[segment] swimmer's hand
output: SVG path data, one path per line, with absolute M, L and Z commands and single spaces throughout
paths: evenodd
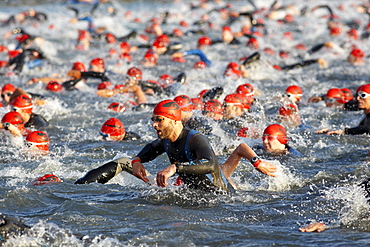
M 328 128 L 324 128 L 322 129 L 321 129 L 317 131 L 316 132 L 316 133 L 321 134 L 327 133 L 329 130 Z
M 314 223 L 313 223 L 305 227 L 301 228 L 299 228 L 299 231 L 304 232 L 321 232 L 325 230 L 325 224 L 317 222 L 316 222 Z
M 173 164 L 169 166 L 161 171 L 157 173 L 157 179 L 156 177 L 157 185 L 160 187 L 165 187 L 169 184 L 167 182 L 168 178 L 169 178 L 176 173 L 176 166 Z
M 308 99 L 308 103 L 317 103 L 323 100 L 321 97 L 317 96 L 313 96 Z
M 147 183 L 149 182 L 149 179 L 147 178 L 147 174 L 145 169 L 142 163 L 138 161 L 136 161 L 136 162 L 132 164 L 133 175 Z
M 98 90 L 97 93 L 98 96 L 108 98 L 113 96 L 117 93 L 113 90 L 107 89 L 100 89 L 102 90 Z
M 276 177 L 276 175 L 272 173 L 276 172 L 277 169 L 275 165 L 271 163 L 262 161 L 258 166 L 259 167 L 256 167 L 257 170 L 262 173 L 269 176 Z
M 81 71 L 77 70 L 70 70 L 67 74 L 67 76 L 71 77 L 75 79 L 77 79 L 81 78 Z
M 332 130 L 334 131 L 329 131 L 325 134 L 328 135 L 341 135 L 345 134 L 344 131 L 345 130 Z

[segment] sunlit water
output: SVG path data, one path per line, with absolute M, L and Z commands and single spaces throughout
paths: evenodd
M 165 189 L 149 186 L 127 174 L 121 174 L 106 184 L 73 185 L 74 181 L 90 170 L 114 158 L 127 156 L 132 158 L 147 143 L 156 137 L 150 125 L 150 111 L 114 113 L 106 109 L 111 102 L 128 100 L 124 95 L 106 99 L 95 96 L 95 82 L 87 92 L 50 93 L 40 84 L 29 86 L 24 84 L 29 78 L 44 76 L 54 73 L 65 74 L 75 60 L 87 63 L 96 56 L 105 57 L 109 48 L 116 46 L 98 42 L 87 51 L 77 51 L 74 47 L 78 29 L 86 29 L 86 23 L 69 24 L 68 20 L 74 16 L 63 2 L 23 1 L 5 1 L 1 6 L 0 19 L 28 9 L 27 4 L 32 4 L 35 9 L 49 14 L 49 22 L 23 26 L 28 32 L 45 38 L 49 43 L 43 47 L 50 60 L 42 69 L 25 70 L 22 76 L 1 77 L 3 83 L 12 83 L 30 92 L 48 96 L 48 105 L 34 109 L 50 121 L 50 126 L 46 130 L 51 139 L 51 155 L 37 159 L 24 155 L 21 141 L 2 134 L 0 145 L 0 212 L 19 218 L 32 227 L 27 234 L 7 241 L 4 246 L 223 246 L 293 246 L 326 245 L 331 246 L 368 245 L 370 224 L 367 219 L 369 208 L 363 193 L 356 185 L 370 175 L 366 162 L 369 143 L 369 136 L 325 136 L 314 134 L 315 130 L 324 127 L 336 129 L 357 125 L 363 112 L 347 112 L 325 108 L 323 103 L 301 106 L 300 111 L 304 120 L 313 129 L 299 130 L 289 129 L 292 146 L 305 155 L 301 158 L 279 158 L 264 156 L 279 167 L 276 178 L 266 177 L 255 171 L 247 160 L 242 160 L 233 176 L 240 188 L 234 195 L 221 196 L 185 190 L 172 186 Z M 261 53 L 262 61 L 251 73 L 251 79 L 230 80 L 222 77 L 222 72 L 229 61 L 235 61 L 254 52 L 245 46 L 246 37 L 239 38 L 244 43 L 237 48 L 215 45 L 204 51 L 213 62 L 213 67 L 202 71 L 192 70 L 196 58 L 189 57 L 186 64 L 174 64 L 162 57 L 157 68 L 144 69 L 144 79 L 157 79 L 163 72 L 173 76 L 186 71 L 188 83 L 181 88 L 181 93 L 194 97 L 203 89 L 223 85 L 226 94 L 233 92 L 238 84 L 250 82 L 263 93 L 258 97 L 264 110 L 259 122 L 255 125 L 260 131 L 275 120 L 275 114 L 280 105 L 273 99 L 291 84 L 300 85 L 304 91 L 303 104 L 309 96 L 322 94 L 332 87 L 347 87 L 353 90 L 369 81 L 367 58 L 364 66 L 355 67 L 347 63 L 345 59 L 349 51 L 348 45 L 333 52 L 322 52 L 306 58 L 326 58 L 329 62 L 329 68 L 321 70 L 315 65 L 286 72 L 279 72 L 266 66 L 269 60 L 272 64 L 289 64 L 299 61 L 297 52 L 291 48 L 302 41 L 308 47 L 330 40 L 326 27 L 325 9 L 296 18 L 295 24 L 281 25 L 272 20 L 265 19 L 268 35 L 260 40 L 260 47 L 270 46 L 277 50 L 289 49 L 292 56 L 287 60 Z M 188 11 L 190 2 L 174 3 L 166 0 L 159 4 L 146 1 L 128 3 L 115 3 L 119 13 L 114 17 L 105 16 L 104 7 L 96 13 L 96 26 L 106 26 L 109 31 L 119 36 L 129 33 L 131 29 L 143 30 L 146 24 L 129 22 L 122 17 L 125 10 L 131 10 L 133 16 L 146 21 L 157 14 L 168 11 L 172 14 L 164 31 L 171 31 L 183 19 L 191 23 L 199 19 L 205 10 Z M 125 124 L 127 130 L 139 133 L 143 138 L 139 141 L 118 142 L 103 142 L 98 134 L 103 121 L 116 116 Z M 348 1 L 325 1 L 320 3 L 329 3 L 344 23 L 358 18 L 362 26 L 366 25 L 368 17 L 355 11 Z M 107 59 L 108 69 L 118 73 L 112 77 L 115 83 L 121 82 L 128 68 L 138 64 L 145 51 L 133 53 L 133 63 L 114 67 L 115 62 Z M 223 139 L 210 139 L 214 149 L 219 152 L 227 144 L 240 142 L 230 133 L 215 128 L 215 134 Z M 31 186 L 30 181 L 47 173 L 52 173 L 63 179 L 65 183 L 49 186 Z M 296 229 L 312 221 L 324 221 L 331 229 L 319 234 L 301 233 Z M 153 175 L 168 164 L 166 157 L 162 156 L 145 166 Z M 199 34 L 182 38 L 184 50 L 195 48 Z M 317 1 L 293 1 L 299 9 L 316 6 Z M 369 40 L 354 42 L 369 55 Z M 343 27 L 344 34 L 332 40 L 338 44 L 349 42 L 344 33 L 349 27 Z M 243 11 L 252 7 L 244 2 L 234 2 L 234 8 Z M 284 31 L 291 31 L 295 39 L 290 41 L 281 37 Z M 215 12 L 209 16 L 220 27 L 223 23 Z M 14 46 L 15 40 L 1 38 L 1 44 Z M 270 6 L 272 1 L 259 1 L 258 6 Z M 336 6 L 343 2 L 346 12 L 340 12 Z M 219 31 L 212 31 L 208 34 L 213 38 L 219 37 Z M 16 26 L 0 28 L 1 35 Z M 260 140 L 246 140 L 249 145 L 260 144 Z M 228 155 L 219 155 L 220 164 Z M 158 102 L 160 98 L 152 97 L 149 102 Z M 232 27 L 237 30 L 241 22 L 236 22 Z M 8 111 L 1 108 L 1 115 Z M 352 5 L 363 1 L 351 1 Z M 286 5 L 292 1 L 282 1 Z M 139 44 L 135 39 L 131 44 Z M 51 23 L 55 29 L 48 28 Z

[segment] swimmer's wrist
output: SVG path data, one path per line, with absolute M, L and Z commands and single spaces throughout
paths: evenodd
M 261 157 L 256 156 L 254 157 L 250 160 L 250 161 L 252 165 L 256 168 L 257 168 L 262 161 L 260 158 Z
M 131 165 L 132 165 L 137 162 L 140 162 L 141 164 L 141 162 L 140 158 L 136 158 L 131 161 Z

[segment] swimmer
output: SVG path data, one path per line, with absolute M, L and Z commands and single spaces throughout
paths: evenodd
M 316 131 L 316 133 L 320 133 L 321 134 L 323 133 L 327 135 L 337 135 L 350 134 L 348 135 L 370 134 L 370 84 L 360 86 L 357 90 L 358 109 L 362 109 L 365 115 L 357 127 L 347 128 L 340 130 L 330 130 L 326 128 Z
M 33 111 L 33 107 L 32 98 L 27 95 L 19 95 L 11 102 L 10 103 L 11 108 L 12 106 L 12 111 L 15 111 L 19 113 L 22 117 L 25 123 L 25 127 L 32 127 L 39 128 L 46 127 L 49 125 L 48 121 L 38 114 L 34 113 Z
M 142 164 L 154 159 L 166 151 L 171 163 L 168 167 L 157 173 L 156 182 L 159 187 L 164 187 L 168 186 L 168 179 L 177 172 L 183 183 L 190 188 L 211 191 L 225 192 L 234 189 L 228 181 L 238 162 L 229 162 L 219 167 L 217 159 L 206 137 L 198 132 L 184 128 L 181 119 L 181 111 L 179 105 L 172 100 L 164 100 L 157 104 L 153 111 L 152 124 L 158 135 L 158 139 L 145 146 L 132 161 L 126 158 L 122 158 L 108 163 L 87 173 L 84 177 L 79 179 L 74 183 L 83 184 L 93 182 L 106 182 L 117 174 L 123 170 L 128 170 L 135 176 L 147 183 L 148 183 L 147 172 Z M 261 169 L 266 165 L 257 158 L 247 156 L 253 160 L 255 166 Z M 274 172 L 274 168 L 268 171 Z
M 125 128 L 123 124 L 119 119 L 115 118 L 111 118 L 106 121 L 105 122 L 102 126 L 99 133 L 103 138 L 105 140 L 120 141 L 133 140 L 137 140 L 141 138 L 137 133 L 125 131 Z

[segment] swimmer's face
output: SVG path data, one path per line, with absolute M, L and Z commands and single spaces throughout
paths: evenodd
M 2 100 L 5 102 L 9 103 L 11 97 L 13 93 L 14 92 L 7 91 L 3 91 L 1 94 Z
M 227 104 L 225 105 L 224 106 L 224 118 L 228 119 L 233 118 L 239 116 L 241 116 L 243 113 L 244 112 L 242 108 L 231 104 Z
M 357 101 L 358 99 L 358 107 L 361 109 L 370 110 L 370 94 L 368 94 L 365 92 L 360 91 L 359 93 L 358 91 Z
M 280 152 L 285 150 L 285 145 L 280 143 L 275 136 L 269 135 L 264 135 L 262 138 L 264 150 L 267 152 L 276 153 Z
M 153 128 L 156 130 L 158 138 L 163 139 L 169 139 L 170 135 L 173 133 L 175 125 L 174 124 L 175 121 L 165 117 L 156 115 L 153 115 L 152 118 L 153 123 L 152 124 Z

